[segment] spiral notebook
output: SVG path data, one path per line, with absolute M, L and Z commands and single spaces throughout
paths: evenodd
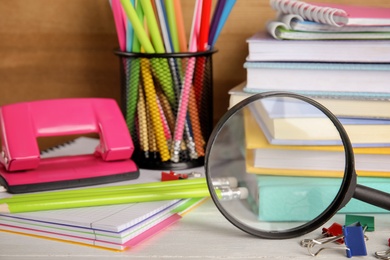
M 299 15 L 291 14 L 284 14 L 279 16 L 274 20 L 270 23 L 280 23 L 286 28 L 290 30 L 305 32 L 315 32 L 327 34 L 335 33 L 339 33 L 341 35 L 353 35 L 359 33 L 383 33 L 390 32 L 390 25 L 364 26 L 365 25 L 345 26 L 341 26 L 341 27 L 305 20 Z M 390 12 L 390 9 L 387 11 Z
M 390 25 L 390 9 L 388 8 L 363 6 L 339 4 L 328 3 L 324 4 L 320 3 L 311 3 L 293 0 L 270 0 L 270 4 L 273 9 L 284 14 L 291 14 L 300 15 L 305 20 L 328 24 L 335 26 L 354 26 L 358 25 L 363 26 L 381 26 Z
M 0 231 L 4 231 L 60 241 L 69 242 L 115 250 L 125 250 L 136 245 L 180 219 L 183 214 L 200 203 L 204 199 L 187 199 L 181 200 L 162 201 L 139 203 L 70 209 L 57 210 L 10 214 L 0 214 Z M 85 137 L 81 137 L 62 146 L 51 149 L 42 153 L 42 157 L 65 156 L 79 154 L 89 154 L 98 144 L 98 139 Z M 157 181 L 158 177 L 158 172 L 152 171 L 141 175 L 139 179 L 122 182 L 119 184 L 109 184 L 100 186 L 110 186 L 153 181 Z M 5 192 L 0 192 L 0 199 L 11 195 Z
M 363 31 L 349 31 L 345 32 L 341 31 L 303 31 L 292 29 L 291 23 L 289 24 L 277 21 L 272 21 L 267 24 L 267 30 L 269 34 L 276 39 L 283 40 L 357 40 L 361 39 L 366 40 L 386 40 L 390 39 L 390 31 L 369 31 L 371 32 Z M 347 28 L 345 27 L 334 27 L 337 28 Z

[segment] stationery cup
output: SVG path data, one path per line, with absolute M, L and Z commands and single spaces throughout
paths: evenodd
M 135 149 L 132 158 L 140 168 L 170 170 L 177 170 L 197 167 L 204 165 L 205 147 L 213 127 L 213 90 L 212 57 L 216 50 L 192 53 L 174 53 L 152 54 L 115 51 L 120 61 L 121 95 L 121 108 L 134 143 Z

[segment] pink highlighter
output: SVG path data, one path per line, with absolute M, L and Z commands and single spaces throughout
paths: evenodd
M 139 178 L 139 171 L 137 166 L 130 158 L 134 150 L 134 146 L 122 114 L 115 100 L 106 98 L 69 98 L 17 103 L 0 107 L 0 134 L 2 145 L 0 160 L 0 184 L 6 188 L 9 193 L 22 193 L 94 185 L 134 179 Z M 67 156 L 41 159 L 37 139 L 39 137 L 59 136 L 85 134 L 98 133 L 100 138 L 100 143 L 96 148 L 94 154 Z

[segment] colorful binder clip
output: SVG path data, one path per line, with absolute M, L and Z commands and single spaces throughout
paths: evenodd
M 344 243 L 343 234 L 342 230 L 343 228 L 341 224 L 335 222 L 328 228 L 322 228 L 322 232 L 321 236 L 320 236 L 315 239 L 303 239 L 300 243 L 301 246 L 303 247 L 307 247 L 311 244 L 313 240 L 318 241 L 324 238 L 335 237 L 341 236 L 341 238 L 337 240 L 333 241 L 339 244 L 343 244 Z
M 328 228 L 324 228 L 322 229 L 322 233 L 324 237 L 332 237 L 339 236 L 343 234 L 343 226 L 340 224 L 335 222 Z M 341 239 L 334 241 L 340 244 L 342 244 L 344 243 L 344 239 L 343 238 L 339 238 Z
M 349 259 L 353 256 L 364 256 L 368 254 L 366 248 L 363 228 L 359 222 L 357 222 L 350 225 L 342 227 L 342 234 L 338 235 L 339 236 L 326 237 L 315 239 L 308 240 L 308 239 L 302 240 L 305 242 L 301 242 L 301 245 L 307 247 L 309 252 L 312 256 L 316 256 L 322 251 L 326 249 L 339 249 L 346 250 L 346 255 Z M 312 252 L 312 248 L 317 245 L 323 245 L 334 242 L 340 241 L 340 239 L 344 239 L 345 246 L 322 247 L 316 252 Z
M 345 244 L 347 248 L 347 257 L 358 256 L 363 256 L 367 255 L 364 233 L 362 225 L 358 222 L 348 226 L 344 226 L 344 227 L 343 231 Z
M 162 172 L 161 175 L 161 181 L 169 181 L 174 180 L 187 179 L 190 177 L 195 177 L 195 178 L 203 176 L 202 175 L 202 174 L 197 172 L 185 173 L 176 173 L 172 171 L 168 172 Z

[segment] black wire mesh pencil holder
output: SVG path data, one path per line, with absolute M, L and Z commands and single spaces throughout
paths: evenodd
M 156 54 L 134 53 L 115 51 L 120 60 L 121 96 L 121 107 L 134 144 L 135 150 L 132 158 L 141 169 L 177 170 L 198 167 L 204 164 L 205 147 L 213 127 L 213 87 L 212 56 L 217 50 L 192 53 L 172 53 Z

